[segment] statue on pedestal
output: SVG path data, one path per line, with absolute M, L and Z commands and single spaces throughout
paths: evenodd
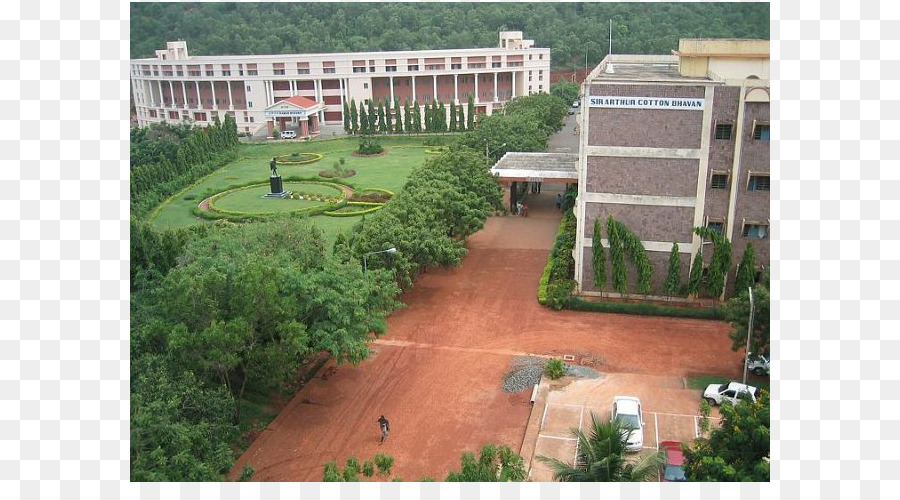
M 277 164 L 276 159 L 277 158 L 273 157 L 270 163 L 270 168 L 272 172 L 272 176 L 274 177 L 278 175 L 277 172 Z

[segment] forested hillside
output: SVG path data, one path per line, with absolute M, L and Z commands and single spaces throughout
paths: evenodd
M 696 37 L 769 38 L 769 3 L 763 3 L 431 3 L 131 3 L 131 58 L 152 57 L 155 50 L 165 48 L 165 41 L 186 40 L 191 54 L 202 55 L 302 53 L 442 49 L 497 46 L 499 30 L 520 30 L 539 47 L 552 47 L 554 68 L 568 68 L 585 64 L 585 53 L 592 65 L 607 54 L 609 42 L 609 19 L 613 21 L 613 53 L 667 54 L 676 47 L 679 38 Z

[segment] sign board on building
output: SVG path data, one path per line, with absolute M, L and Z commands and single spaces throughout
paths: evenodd
M 306 117 L 306 110 L 295 106 L 285 104 L 283 105 L 265 110 L 264 116 L 268 117 Z
M 528 177 L 526 178 L 527 182 L 543 182 L 543 178 L 539 177 Z
M 695 98 L 642 97 L 604 96 L 590 96 L 589 101 L 589 107 L 610 108 L 653 109 L 694 110 L 703 110 L 705 99 Z

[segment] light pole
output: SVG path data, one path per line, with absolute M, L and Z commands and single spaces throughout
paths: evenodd
M 745 351 L 745 360 L 743 376 L 743 382 L 746 386 L 747 376 L 747 372 L 749 360 L 749 356 L 750 338 L 752 329 L 753 319 L 753 313 L 754 305 L 753 300 L 752 287 L 748 287 L 750 304 L 749 320 L 748 325 L 747 341 Z
M 367 256 L 382 253 L 387 253 L 392 254 L 397 252 L 397 250 L 394 246 L 385 250 L 372 252 L 367 253 L 363 255 L 364 265 L 364 274 L 367 273 Z
M 484 139 L 485 143 L 486 155 L 486 160 L 488 164 L 489 166 L 490 164 L 490 155 L 489 157 L 490 152 L 487 139 Z M 495 151 L 506 146 L 507 144 L 506 142 L 495 148 Z

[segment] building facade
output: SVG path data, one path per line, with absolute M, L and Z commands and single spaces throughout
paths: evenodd
M 757 263 L 769 264 L 769 203 L 770 199 L 769 126 L 769 41 L 760 40 L 683 39 L 671 56 L 608 55 L 583 83 L 579 168 L 579 190 L 576 208 L 578 221 L 575 253 L 577 290 L 584 295 L 609 294 L 612 287 L 608 271 L 606 284 L 594 284 L 592 261 L 594 221 L 600 219 L 606 236 L 606 220 L 610 216 L 623 223 L 641 240 L 653 267 L 652 295 L 663 295 L 672 243 L 678 243 L 682 281 L 686 281 L 692 261 L 699 253 L 707 265 L 713 248 L 693 232 L 694 227 L 707 226 L 726 236 L 733 244 L 732 265 L 725 290 L 732 291 L 736 268 L 749 241 L 753 246 Z M 636 272 L 629 270 L 628 291 L 636 290 Z M 608 249 L 609 241 L 603 237 L 602 244 Z M 606 269 L 611 269 L 608 250 Z
M 230 114 L 235 118 L 239 132 L 270 135 L 276 124 L 275 116 L 266 116 L 266 110 L 280 101 L 299 96 L 321 105 L 307 121 L 313 118 L 320 124 L 343 124 L 343 102 L 353 99 L 359 104 L 369 99 L 418 102 L 421 107 L 437 99 L 445 103 L 467 103 L 469 93 L 475 97 L 476 113 L 490 114 L 514 97 L 550 90 L 550 49 L 533 47 L 533 41 L 523 39 L 522 31 L 500 31 L 498 47 L 492 48 L 413 51 L 241 56 L 190 56 L 185 41 L 168 42 L 166 50 L 157 50 L 155 58 L 132 60 L 130 66 L 132 93 L 139 125 L 188 120 L 204 125 Z M 294 120 L 282 123 L 302 133 L 301 123 Z

